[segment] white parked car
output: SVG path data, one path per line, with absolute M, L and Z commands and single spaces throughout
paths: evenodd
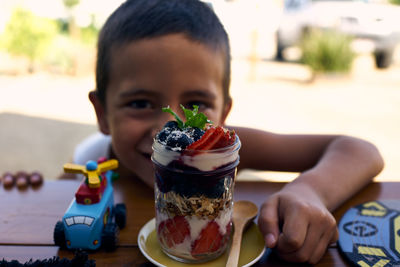
M 283 50 L 288 47 L 297 45 L 305 33 L 311 29 L 335 29 L 343 33 L 353 36 L 355 40 L 362 40 L 369 43 L 375 59 L 376 66 L 379 68 L 386 68 L 390 66 L 395 48 L 399 42 L 400 38 L 400 6 L 393 5 L 385 3 L 380 3 L 376 1 L 344 0 L 285 0 L 283 14 L 277 32 L 277 46 L 276 59 L 283 60 Z

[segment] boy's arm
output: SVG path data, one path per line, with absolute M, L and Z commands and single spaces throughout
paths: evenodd
M 280 191 L 269 197 L 261 207 L 259 219 L 259 226 L 265 237 L 267 246 L 274 249 L 280 257 L 288 261 L 317 263 L 329 244 L 336 241 L 338 237 L 335 219 L 329 211 L 333 210 L 368 183 L 383 167 L 383 161 L 377 149 L 370 143 L 353 137 L 326 135 L 281 135 L 245 128 L 235 128 L 242 142 L 240 167 L 258 169 L 301 172 L 299 176 Z
M 383 159 L 375 146 L 368 142 L 354 137 L 334 135 L 294 135 L 276 134 L 254 129 L 236 127 L 234 128 L 242 142 L 240 153 L 240 163 L 239 168 L 247 168 L 261 170 L 303 172 L 292 184 L 302 184 L 311 186 L 316 191 L 327 208 L 331 211 L 336 208 L 349 197 L 355 193 L 372 180 L 383 168 Z

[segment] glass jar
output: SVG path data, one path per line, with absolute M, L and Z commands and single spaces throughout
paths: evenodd
M 162 250 L 170 257 L 181 262 L 196 263 L 212 260 L 222 254 L 226 249 L 231 235 L 233 203 L 233 191 L 236 173 L 236 168 L 239 162 L 240 141 L 237 136 L 233 145 L 227 147 L 211 150 L 194 150 L 174 151 L 154 140 L 152 160 L 155 168 L 155 200 L 157 237 Z

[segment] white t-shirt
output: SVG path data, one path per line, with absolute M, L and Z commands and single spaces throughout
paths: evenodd
M 97 161 L 101 157 L 109 158 L 111 143 L 111 136 L 107 135 L 98 132 L 83 140 L 75 149 L 73 157 L 73 162 L 77 164 L 84 165 L 90 160 Z

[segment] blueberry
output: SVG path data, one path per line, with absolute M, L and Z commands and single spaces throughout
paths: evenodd
M 172 132 L 172 130 L 179 129 L 178 125 L 176 121 L 169 121 L 164 125 L 164 129 L 167 128 L 169 128 Z
M 222 197 L 223 194 L 225 190 L 225 179 L 220 179 L 212 186 L 210 186 L 208 190 L 205 190 L 206 194 L 207 197 L 212 198 L 218 198 Z
M 159 132 L 156 138 L 161 142 L 163 143 L 165 142 L 167 138 L 170 133 L 170 131 L 165 129 L 163 129 L 163 130 Z
M 174 131 L 167 137 L 166 141 L 166 145 L 172 148 L 174 148 L 178 147 L 182 149 L 186 148 L 187 146 L 193 142 L 193 140 L 183 132 L 179 131 Z
M 191 139 L 193 139 L 193 141 L 196 141 L 200 139 L 201 137 L 205 132 L 205 131 L 199 128 L 195 127 L 189 127 L 184 130 L 187 135 L 190 136 Z
M 170 181 L 173 179 L 166 174 L 164 175 L 166 176 L 162 176 L 159 172 L 155 172 L 155 181 L 159 190 L 163 193 L 169 192 L 171 190 L 171 186 L 172 182 Z
M 205 131 L 199 128 L 193 128 L 192 138 L 195 140 L 193 141 L 197 141 L 198 140 L 204 135 Z
M 175 192 L 176 194 L 189 198 L 198 195 L 199 193 L 195 186 L 194 186 L 190 183 L 180 182 L 182 183 L 176 183 L 173 185 L 171 190 Z
M 221 198 L 223 193 L 223 191 L 221 191 L 221 190 L 217 188 L 214 188 L 212 189 L 206 193 L 206 196 L 210 198 Z
M 157 137 L 156 137 L 160 142 L 165 144 L 166 141 L 168 137 L 171 133 L 172 131 L 179 130 L 179 129 L 178 125 L 176 121 L 168 121 L 164 126 L 162 130 L 158 133 Z

